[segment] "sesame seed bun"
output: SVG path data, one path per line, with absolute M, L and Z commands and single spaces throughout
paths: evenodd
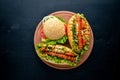
M 43 30 L 46 37 L 51 40 L 56 40 L 62 38 L 65 34 L 65 32 L 64 23 L 54 16 L 53 15 L 51 19 L 49 15 L 49 17 L 48 20 L 44 21 L 43 24 Z

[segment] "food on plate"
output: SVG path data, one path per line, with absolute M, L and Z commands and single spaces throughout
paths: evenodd
M 67 41 L 66 28 L 66 24 L 64 20 L 65 19 L 60 18 L 62 17 L 56 16 L 49 15 L 49 16 L 44 17 L 42 21 L 42 25 L 43 27 L 40 32 L 40 35 L 42 39 L 41 40 L 49 44 L 60 44 L 58 43 L 63 44 Z
M 79 55 L 74 52 L 69 48 L 65 46 L 61 45 L 51 45 L 44 43 L 39 43 L 37 46 L 38 51 L 39 55 L 41 58 L 42 59 L 48 62 L 53 64 L 64 65 L 72 66 L 76 66 L 78 61 L 79 61 Z
M 49 63 L 53 65 L 62 66 L 75 66 L 79 65 L 79 63 L 82 57 L 82 55 L 88 51 L 90 43 L 91 35 L 91 29 L 89 24 L 83 14 L 82 14 L 76 13 L 78 14 L 74 14 L 68 19 L 68 23 L 62 18 L 60 16 L 56 16 L 50 15 L 43 18 L 41 24 L 42 22 L 42 26 L 40 30 L 40 41 L 36 46 L 36 50 L 38 54 L 39 57 L 45 62 Z
M 91 30 L 89 25 L 86 19 L 83 14 L 79 14 L 79 13 L 74 15 L 69 19 L 68 23 L 67 28 L 68 39 L 71 47 L 73 51 L 81 55 L 85 53 L 88 49 L 89 44 L 90 42 L 90 38 Z

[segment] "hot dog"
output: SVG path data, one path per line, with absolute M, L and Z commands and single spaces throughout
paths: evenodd
M 53 64 L 57 64 L 60 65 L 60 64 L 64 65 L 65 64 L 71 66 L 75 65 L 73 66 L 77 65 L 78 57 L 78 55 L 69 48 L 65 46 L 61 45 L 51 45 L 44 43 L 39 43 L 37 46 L 39 52 L 38 52 L 41 58 L 42 59 L 47 60 L 45 61 L 49 62 Z
M 79 54 L 81 54 L 81 51 L 84 50 L 84 47 L 89 48 L 88 47 L 88 46 L 90 39 L 90 27 L 86 19 L 83 14 L 76 14 L 74 15 L 70 18 L 68 22 L 67 29 L 68 38 L 70 45 L 73 50 L 74 51 Z M 87 47 L 86 46 L 87 44 Z

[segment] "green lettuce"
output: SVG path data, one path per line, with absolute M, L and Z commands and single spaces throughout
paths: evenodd
M 89 43 L 88 41 L 87 43 L 83 48 L 81 52 L 81 56 L 82 55 L 88 51 Z
M 68 37 L 67 36 L 63 36 L 61 39 L 55 40 L 45 39 L 45 41 L 43 41 L 44 43 L 53 45 L 56 44 L 63 44 L 67 41 Z
M 58 19 L 64 23 L 66 23 L 66 21 L 62 18 L 59 16 L 57 16 Z
M 56 57 L 57 56 L 50 56 L 46 54 L 44 57 L 45 58 L 48 60 L 51 60 L 56 63 L 67 63 L 71 66 L 76 66 L 78 64 L 69 60 L 64 59 Z
M 84 14 L 77 13 L 78 16 L 84 20 L 86 20 L 86 17 L 85 19 Z

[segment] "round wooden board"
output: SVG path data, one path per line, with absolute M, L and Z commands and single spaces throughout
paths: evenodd
M 75 68 L 79 66 L 86 61 L 90 54 L 92 50 L 94 41 L 93 32 L 91 28 L 91 35 L 89 48 L 87 52 L 83 55 L 82 55 L 81 59 L 77 65 L 78 66 L 70 66 L 62 65 L 52 64 L 40 58 L 40 56 L 37 51 L 36 48 L 36 44 L 37 44 L 41 41 L 40 32 L 41 28 L 42 30 L 42 24 L 40 21 L 35 31 L 34 38 L 34 46 L 37 54 L 42 61 L 49 66 L 55 68 L 55 69 L 66 70 Z M 67 23 L 71 16 L 75 15 L 73 14 L 77 14 L 76 13 L 68 11 L 59 11 L 49 14 L 50 15 L 59 16 L 65 19 L 65 20 Z

